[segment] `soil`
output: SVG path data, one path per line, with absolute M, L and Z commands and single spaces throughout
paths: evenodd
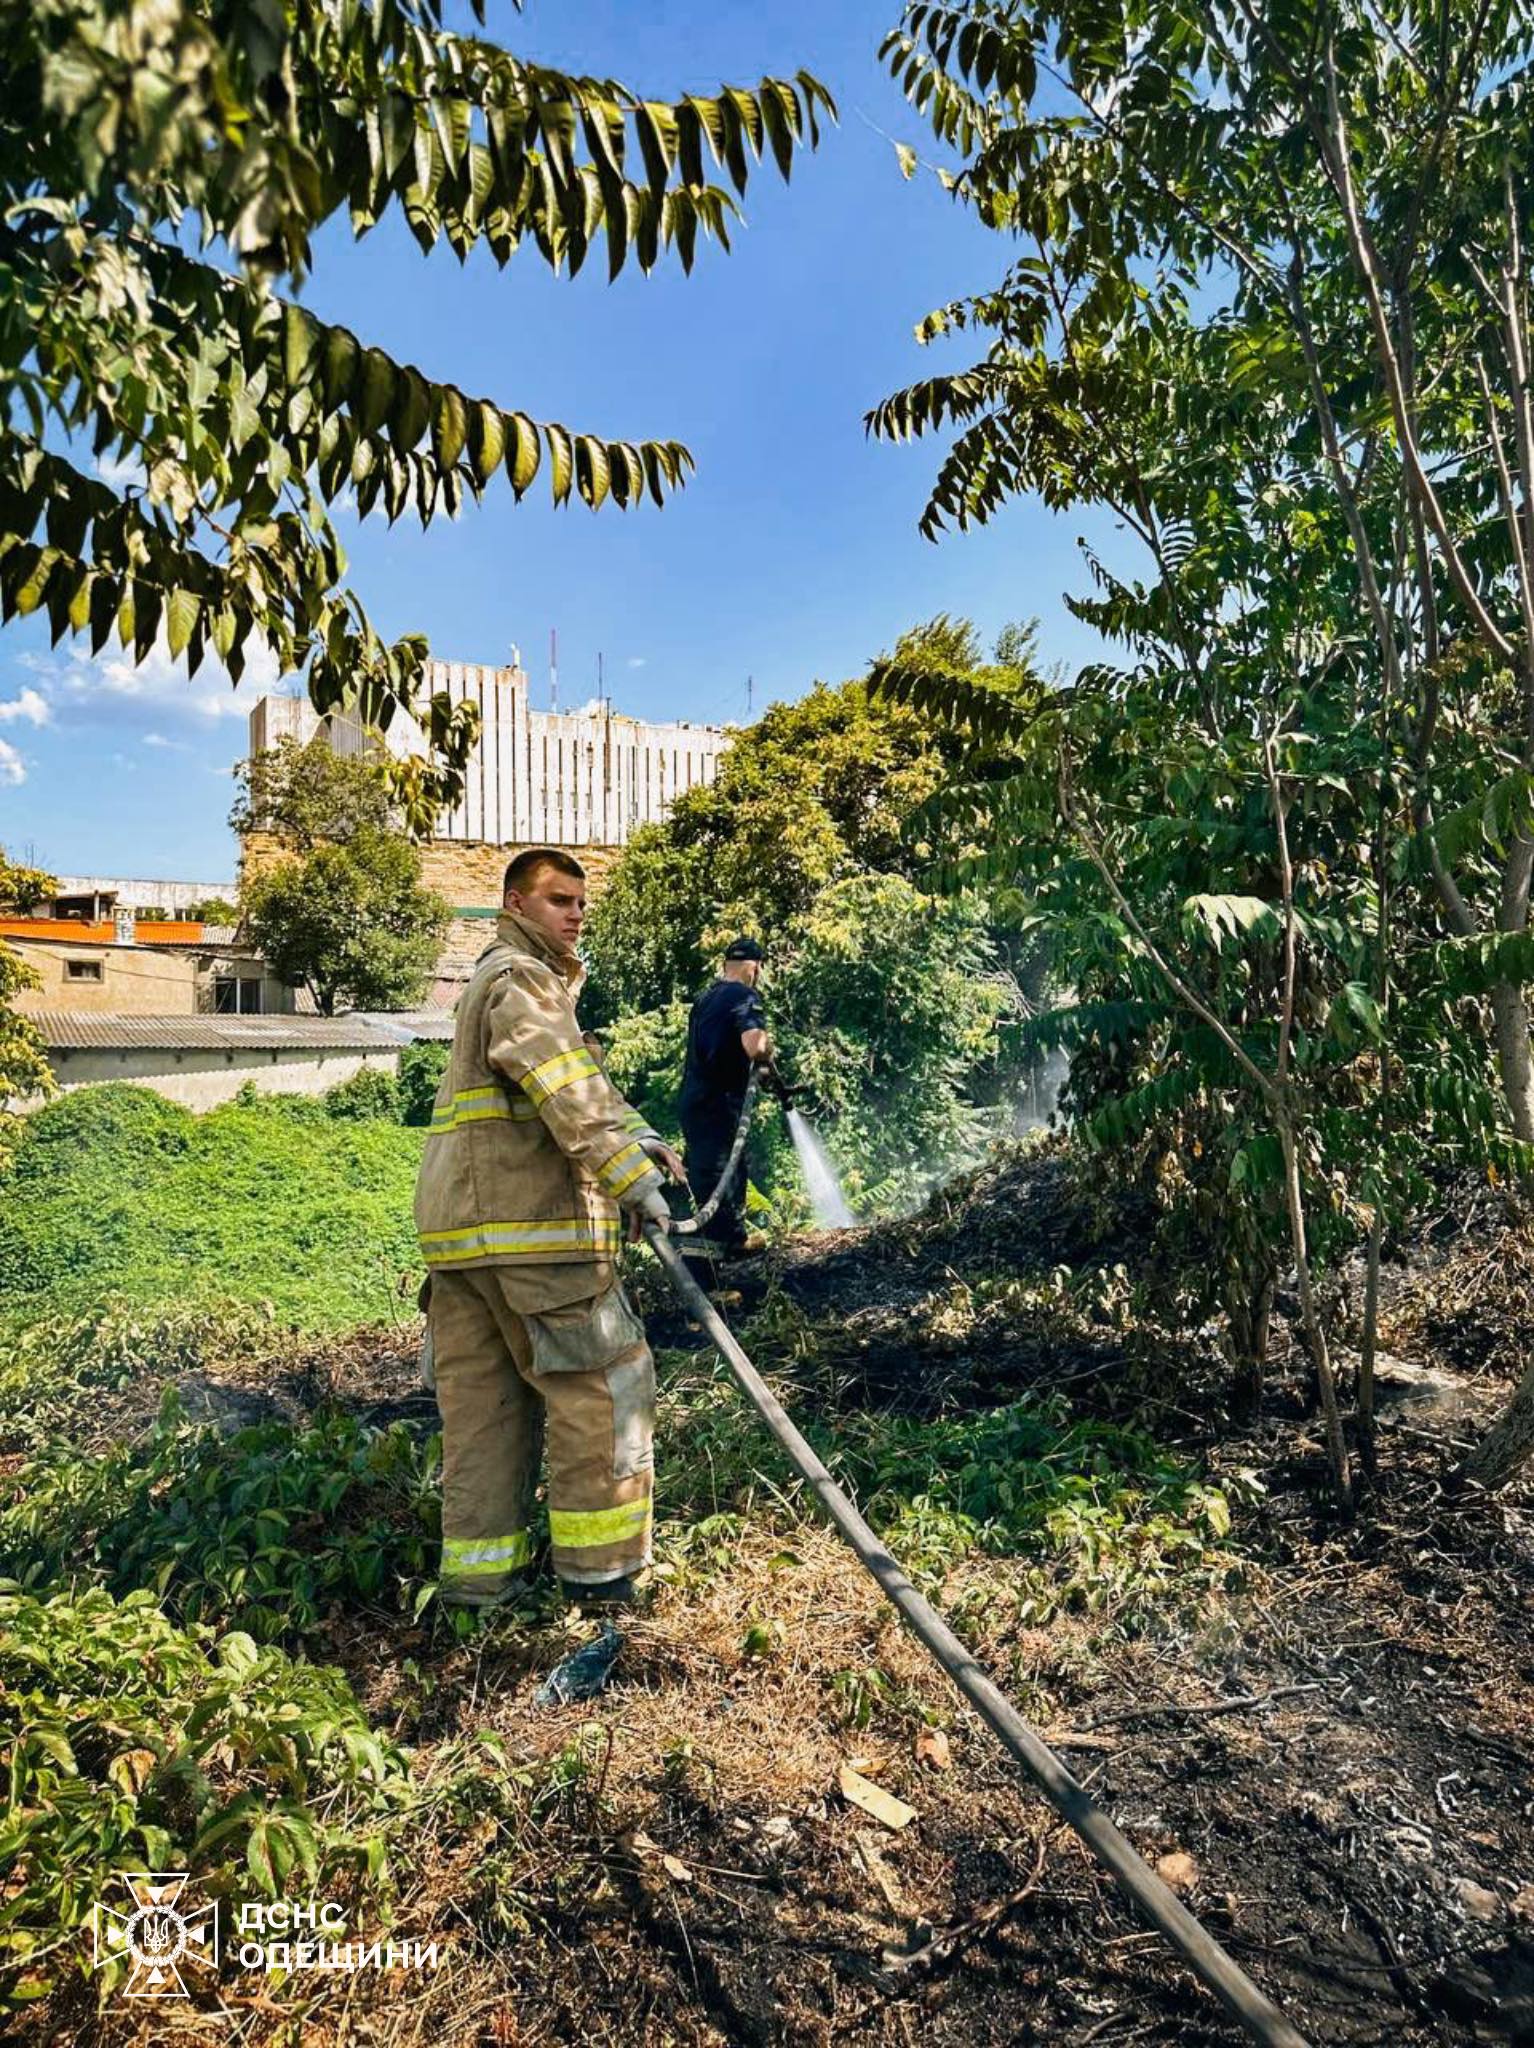
M 1379 1489 L 1351 1526 L 1332 1514 L 1292 1332 L 1281 1327 L 1263 1426 L 1233 1435 L 1222 1413 L 1223 1374 L 1214 1340 L 1148 1336 L 1108 1310 L 1100 1328 L 1005 1304 L 953 1313 L 955 1298 L 983 1273 L 1133 1268 L 1144 1220 L 1094 1218 L 1050 1155 L 1012 1167 L 901 1226 L 808 1239 L 723 1277 L 752 1306 L 786 1302 L 819 1336 L 802 1397 L 935 1413 L 1059 1388 L 1080 1413 L 1140 1417 L 1220 1474 L 1256 1470 L 1266 1490 L 1237 1526 L 1245 1583 L 1128 1634 L 1091 1614 L 1020 1628 L 995 1558 L 962 1566 L 941 1589 L 977 1654 L 1185 1901 L 1314 2044 L 1534 2046 L 1534 1503 L 1527 1488 L 1469 1498 L 1445 1485 L 1447 1453 L 1480 1425 L 1516 1372 L 1529 1260 L 1496 1216 L 1401 1249 L 1388 1289 L 1387 1347 L 1435 1383 L 1395 1404 L 1383 1428 Z M 581 1631 L 544 1604 L 461 1643 L 381 1612 L 338 1619 L 329 1646 L 375 1718 L 430 1760 L 444 1742 L 494 1729 L 518 1761 L 545 1761 L 585 1740 L 588 1766 L 524 1823 L 440 1833 L 416 1845 L 395 1935 L 443 1944 L 436 1974 L 285 1989 L 166 2017 L 79 2007 L 26 2022 L 29 2040 L 227 2042 L 380 2043 L 991 2044 L 1227 2044 L 1245 2038 L 1112 1886 L 932 1668 L 833 1536 L 751 1529 L 714 1573 L 661 1585 L 632 1624 L 609 1691 L 588 1706 L 535 1710 L 534 1685 Z M 433 1425 L 407 1340 L 378 1332 L 296 1354 L 254 1388 L 244 1367 L 208 1368 L 207 1381 L 290 1414 L 336 1398 L 378 1419 Z M 846 1762 L 916 1810 L 896 1832 L 846 1803 L 837 1782 Z M 888 1692 L 864 1729 L 848 1718 L 849 1682 L 876 1666 Z M 657 1346 L 699 1347 L 682 1316 L 651 1315 Z M 949 1761 L 919 1755 L 931 1724 L 946 1730 Z M 114 1431 L 148 1420 L 122 1394 Z M 745 1648 L 765 1618 L 769 1653 Z

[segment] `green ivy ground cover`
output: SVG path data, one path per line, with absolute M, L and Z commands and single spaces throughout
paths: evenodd
M 398 1313 L 403 1286 L 408 1310 L 416 1258 L 410 1203 L 424 1134 L 391 1121 L 334 1118 L 322 1102 L 295 1097 L 237 1101 L 199 1117 L 141 1087 L 113 1084 L 70 1094 L 29 1117 L 14 1163 L 0 1185 L 0 1271 L 6 1275 L 6 1321 L 27 1322 L 42 1314 L 83 1311 L 110 1297 L 152 1307 L 218 1302 L 269 1303 L 277 1320 L 313 1330 L 341 1329 Z

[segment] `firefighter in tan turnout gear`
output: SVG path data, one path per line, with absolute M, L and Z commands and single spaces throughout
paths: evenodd
M 531 1555 L 530 1519 L 542 1438 L 547 1434 L 549 1519 L 554 1569 L 570 1597 L 588 1604 L 624 1603 L 650 1554 L 655 1380 L 644 1331 L 617 1278 L 625 1210 L 635 1237 L 643 1219 L 669 1224 L 661 1173 L 683 1178 L 681 1163 L 609 1082 L 577 1024 L 574 1004 L 585 973 L 574 951 L 585 912 L 585 877 L 579 862 L 557 849 L 534 849 L 515 858 L 506 871 L 502 916 L 458 1006 L 450 1061 L 438 1091 L 416 1192 L 415 1220 L 430 1279 L 429 1326 L 443 1436 L 442 1598 L 460 1606 L 495 1606 L 517 1591 Z

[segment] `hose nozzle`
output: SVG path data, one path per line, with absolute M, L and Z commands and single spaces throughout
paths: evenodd
M 779 1103 L 785 1110 L 792 1109 L 796 1097 L 806 1092 L 801 1085 L 791 1084 L 774 1061 L 760 1063 L 758 1070 L 762 1085 Z

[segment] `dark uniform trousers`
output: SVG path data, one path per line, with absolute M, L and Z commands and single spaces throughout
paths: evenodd
M 741 1098 L 717 1097 L 710 1102 L 683 1110 L 682 1121 L 688 1176 L 694 1201 L 701 1207 L 712 1195 L 732 1149 L 743 1104 Z M 747 1239 L 745 1211 L 747 1160 L 743 1151 L 709 1223 L 698 1237 L 685 1236 L 677 1243 L 699 1283 L 708 1285 L 710 1260 L 735 1255 Z

